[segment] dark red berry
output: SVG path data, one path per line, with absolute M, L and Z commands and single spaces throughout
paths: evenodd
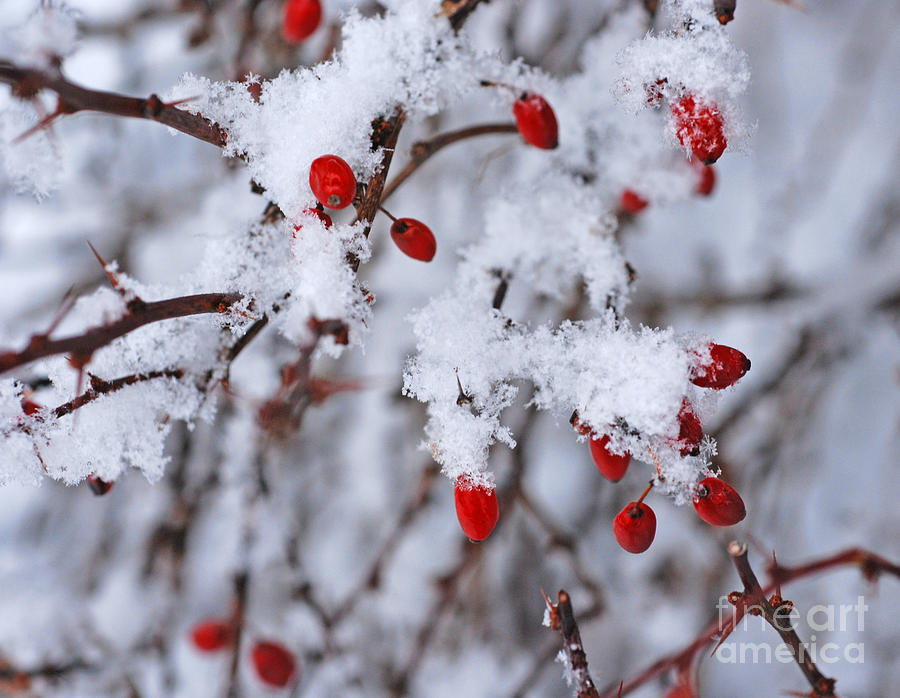
M 496 525 L 499 519 L 499 505 L 494 489 L 483 486 L 474 486 L 467 477 L 462 476 L 455 481 L 454 496 L 457 516 L 461 527 L 466 536 L 473 541 L 481 541 L 488 537 Z
M 225 648 L 233 643 L 235 636 L 233 626 L 225 620 L 211 619 L 198 624 L 191 630 L 191 640 L 196 648 L 205 652 L 214 652 Z
M 714 12 L 717 19 L 721 25 L 725 25 L 734 19 L 734 14 L 736 7 L 736 0 L 714 0 Z
M 695 193 L 702 196 L 709 196 L 714 190 L 716 182 L 716 175 L 714 167 L 700 163 L 697 169 L 698 173 L 698 178 Z
M 40 404 L 28 398 L 22 398 L 21 403 L 22 409 L 25 415 L 29 416 L 33 416 L 39 412 L 41 408 Z
M 706 165 L 714 163 L 723 153 L 727 144 L 724 132 L 724 120 L 716 105 L 696 101 L 692 95 L 687 95 L 671 106 L 671 110 L 674 120 L 676 136 L 681 144 L 689 148 L 693 155 Z
M 527 92 L 514 102 L 513 111 L 517 127 L 524 140 L 531 145 L 543 149 L 555 149 L 558 145 L 558 126 L 554 111 L 547 101 L 541 96 L 534 93 Z
M 723 389 L 729 387 L 745 375 L 751 366 L 750 360 L 739 350 L 723 345 L 711 344 L 709 348 L 710 358 L 707 362 L 694 367 L 691 376 L 691 383 L 704 388 Z
M 94 495 L 99 496 L 104 495 L 112 489 L 115 483 L 105 481 L 94 474 L 90 474 L 86 479 L 89 486 Z
M 632 215 L 636 215 L 645 209 L 648 205 L 648 201 L 643 198 L 631 189 L 625 189 L 622 193 L 620 200 L 620 207 L 624 212 Z
M 612 482 L 617 482 L 624 476 L 630 463 L 631 458 L 630 454 L 618 455 L 611 453 L 608 449 L 608 445 L 610 440 L 608 435 L 604 435 L 601 439 L 590 440 L 590 451 L 594 462 L 602 475 Z
M 436 251 L 436 242 L 433 234 L 429 228 L 422 222 L 412 218 L 401 218 L 394 221 L 390 230 L 391 238 L 400 250 L 409 257 L 425 262 L 432 261 Z
M 282 34 L 285 40 L 291 43 L 300 43 L 314 33 L 320 24 L 322 16 L 322 9 L 320 0 L 287 0 L 284 7 Z
M 355 176 L 349 165 L 341 158 L 335 155 L 325 155 L 313 160 L 310 169 L 310 187 L 317 200 L 326 207 L 333 209 L 341 209 L 351 204 L 356 193 L 357 185 Z
M 701 481 L 697 488 L 693 501 L 694 508 L 701 519 L 714 526 L 728 526 L 736 524 L 745 518 L 746 510 L 744 502 L 735 489 L 720 479 L 710 476 Z
M 273 687 L 285 687 L 294 679 L 296 668 L 294 657 L 288 650 L 278 643 L 267 641 L 258 641 L 251 650 L 251 660 L 258 675 L 262 682 Z
M 680 450 L 682 456 L 699 454 L 699 446 L 703 437 L 702 424 L 688 401 L 684 399 L 678 415 L 679 427 L 679 434 L 678 439 Z
M 641 553 L 649 548 L 655 536 L 656 526 L 656 517 L 651 508 L 645 502 L 631 502 L 614 518 L 613 529 L 616 540 L 623 549 L 631 553 Z
M 330 229 L 333 225 L 333 222 L 330 216 L 323 211 L 317 208 L 308 208 L 303 211 L 304 215 L 316 216 L 323 224 L 326 229 Z M 294 224 L 294 237 L 296 237 L 296 232 L 299 232 L 302 228 L 302 224 Z

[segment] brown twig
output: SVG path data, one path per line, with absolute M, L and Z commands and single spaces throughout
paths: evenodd
M 851 565 L 858 566 L 866 579 L 874 580 L 883 572 L 900 578 L 900 566 L 880 556 L 861 548 L 853 548 L 799 566 L 787 567 L 773 562 L 768 569 L 773 579 L 761 589 L 764 596 L 771 594 L 780 586 L 796 580 L 834 569 Z M 630 680 L 626 681 L 623 691 L 623 696 L 628 694 L 671 669 L 688 665 L 696 655 L 722 634 L 731 633 L 743 610 L 737 609 L 736 616 L 721 622 L 717 620 L 708 625 L 686 646 L 678 651 L 659 659 Z M 602 698 L 615 698 L 617 683 L 606 688 L 602 694 Z
M 559 590 L 558 595 L 558 603 L 554 605 L 545 593 L 544 598 L 548 608 L 550 620 L 550 628 L 560 633 L 564 641 L 564 650 L 567 660 L 567 680 L 575 689 L 577 698 L 599 698 L 599 694 L 590 676 L 586 655 L 575 618 L 570 597 L 565 590 Z
M 33 98 L 41 89 L 49 89 L 57 94 L 59 101 L 54 117 L 84 111 L 93 111 L 118 116 L 145 119 L 158 122 L 201 140 L 220 147 L 224 146 L 227 140 L 226 132 L 218 125 L 199 114 L 195 114 L 179 109 L 173 104 L 164 103 L 155 93 L 145 99 L 85 88 L 69 81 L 60 75 L 20 67 L 8 62 L 0 61 L 0 83 L 11 84 L 14 95 L 21 98 Z
M 129 375 L 109 381 L 105 381 L 95 377 L 91 376 L 91 388 L 69 401 L 60 405 L 52 410 L 51 414 L 58 418 L 71 413 L 104 395 L 115 392 L 127 386 L 160 378 L 172 378 L 179 379 L 183 377 L 184 373 L 181 369 L 173 368 Z
M 212 293 L 185 296 L 153 302 L 133 301 L 128 304 L 128 311 L 121 318 L 108 324 L 90 328 L 81 334 L 57 339 L 50 339 L 47 333 L 32 335 L 26 347 L 19 351 L 0 352 L 0 374 L 41 358 L 58 354 L 69 353 L 77 363 L 84 363 L 95 351 L 142 326 L 164 320 L 199 314 L 224 312 L 242 297 L 237 293 Z
M 517 133 L 517 127 L 511 123 L 497 123 L 493 124 L 482 124 L 440 134 L 426 141 L 415 142 L 411 148 L 411 159 L 407 164 L 384 189 L 381 199 L 382 203 L 426 161 L 438 151 L 447 146 L 466 139 L 483 135 L 510 133 Z
M 789 623 L 785 623 L 786 616 L 780 612 L 783 607 L 789 605 L 778 596 L 773 596 L 771 600 L 767 597 L 749 563 L 746 545 L 733 540 L 727 548 L 744 587 L 743 593 L 731 594 L 728 599 L 737 606 L 741 606 L 745 612 L 752 612 L 759 615 L 776 630 L 786 645 L 790 648 L 795 660 L 812 688 L 812 696 L 824 698 L 833 698 L 834 692 L 835 680 L 822 674 L 815 664 L 795 630 Z M 772 602 L 777 599 L 777 607 Z

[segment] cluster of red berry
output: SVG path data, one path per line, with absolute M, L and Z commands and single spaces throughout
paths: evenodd
M 707 476 L 694 489 L 693 505 L 700 518 L 711 525 L 730 526 L 742 520 L 746 514 L 745 506 L 739 494 L 729 485 L 717 477 Z M 692 369 L 691 382 L 701 388 L 723 389 L 737 382 L 750 368 L 750 360 L 740 350 L 712 343 L 709 347 L 709 361 L 699 363 Z M 618 544 L 628 552 L 641 553 L 648 549 L 655 537 L 656 519 L 654 512 L 643 500 L 652 488 L 651 484 L 638 500 L 630 502 L 614 519 L 613 530 Z M 572 418 L 573 427 L 581 434 L 590 436 L 590 452 L 593 460 L 601 474 L 612 482 L 618 482 L 625 474 L 632 459 L 629 453 L 617 454 L 609 450 L 610 439 L 608 434 L 598 438 L 590 427 L 580 422 L 576 414 Z M 673 445 L 682 456 L 697 455 L 703 434 L 702 425 L 689 401 L 684 398 L 679 413 L 679 437 Z
M 297 670 L 295 658 L 285 647 L 278 643 L 270 641 L 256 641 L 250 652 L 251 661 L 260 680 L 266 685 L 277 688 L 287 687 L 295 678 Z M 220 619 L 208 619 L 194 626 L 190 634 L 191 641 L 198 650 L 205 652 L 217 652 L 233 646 L 236 640 L 235 626 L 229 621 Z
M 724 129 L 724 120 L 717 105 L 697 99 L 689 93 L 670 106 L 676 136 L 680 143 L 690 151 L 692 156 L 690 161 L 697 174 L 695 193 L 702 196 L 709 196 L 715 187 L 716 177 L 711 165 L 721 157 L 727 145 Z M 624 213 L 635 215 L 645 209 L 649 204 L 646 198 L 629 188 L 624 190 L 620 198 L 619 206 Z M 662 88 L 667 80 L 658 80 L 655 85 L 647 86 L 648 104 L 655 106 L 661 103 L 663 97 Z
M 332 218 L 321 208 L 344 209 L 353 202 L 357 191 L 357 181 L 352 169 L 345 160 L 336 155 L 328 154 L 317 158 L 311 163 L 309 181 L 312 192 L 319 203 L 316 208 L 307 208 L 304 213 L 317 216 L 328 229 L 333 225 Z M 436 252 L 436 240 L 431 230 L 422 222 L 413 218 L 395 218 L 382 209 L 393 221 L 390 231 L 392 240 L 403 253 L 414 259 L 427 262 L 432 260 Z M 301 225 L 295 225 L 295 233 L 300 230 Z

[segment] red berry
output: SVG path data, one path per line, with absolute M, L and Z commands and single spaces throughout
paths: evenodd
M 333 225 L 333 222 L 330 216 L 323 211 L 317 208 L 308 208 L 303 211 L 303 215 L 309 215 L 318 217 L 326 229 L 330 229 Z M 302 224 L 294 224 L 294 237 L 296 237 L 296 232 L 299 232 L 302 228 Z
M 620 206 L 623 211 L 629 214 L 634 215 L 645 209 L 648 205 L 648 201 L 643 198 L 631 189 L 625 189 L 621 195 Z
M 21 401 L 21 406 L 23 411 L 25 415 L 29 416 L 33 416 L 40 412 L 41 406 L 40 404 L 28 398 L 23 398 Z
M 701 481 L 697 488 L 693 501 L 694 508 L 701 519 L 714 526 L 728 526 L 736 524 L 745 518 L 746 510 L 744 502 L 735 489 L 720 479 L 710 476 Z
M 89 486 L 94 495 L 99 496 L 104 495 L 112 489 L 115 483 L 105 481 L 92 473 L 86 479 Z
M 609 435 L 605 435 L 599 439 L 592 439 L 590 442 L 590 451 L 595 464 L 603 476 L 613 482 L 619 481 L 625 474 L 630 463 L 631 457 L 628 453 L 621 455 L 612 454 L 608 449 L 609 439 Z
M 656 526 L 656 517 L 651 508 L 643 502 L 631 502 L 614 518 L 613 529 L 616 540 L 623 549 L 631 553 L 641 553 L 649 548 L 655 536 Z
M 278 643 L 266 641 L 258 641 L 251 651 L 252 662 L 259 677 L 263 683 L 276 687 L 285 687 L 294 679 L 296 668 L 294 657 L 288 650 Z
M 401 218 L 394 221 L 390 231 L 392 240 L 403 253 L 412 258 L 425 262 L 431 261 L 436 251 L 436 242 L 433 234 L 429 228 L 422 222 L 412 218 Z
M 709 362 L 696 366 L 692 369 L 691 382 L 696 385 L 703 388 L 724 389 L 738 381 L 751 367 L 750 360 L 739 350 L 723 345 L 711 344 L 709 348 L 710 352 Z
M 715 188 L 716 178 L 715 169 L 711 166 L 700 164 L 698 166 L 698 178 L 695 193 L 702 196 L 709 196 Z
M 680 143 L 690 149 L 693 155 L 706 165 L 714 163 L 723 153 L 727 144 L 724 132 L 724 120 L 716 105 L 702 102 L 697 103 L 692 95 L 687 95 L 671 106 L 671 111 L 674 118 L 676 135 Z
M 484 486 L 474 486 L 467 477 L 462 476 L 456 480 L 454 491 L 455 505 L 458 519 L 461 527 L 466 536 L 473 541 L 481 541 L 488 537 L 496 525 L 499 519 L 499 505 L 494 488 L 488 488 Z
M 679 425 L 680 426 L 678 440 L 680 447 L 680 453 L 682 456 L 691 455 L 697 455 L 699 452 L 699 446 L 703 436 L 702 425 L 689 402 L 684 398 L 678 415 Z
M 317 200 L 326 207 L 333 209 L 341 209 L 351 204 L 356 193 L 357 185 L 355 176 L 349 165 L 341 158 L 335 155 L 324 155 L 314 160 L 311 165 L 309 181 L 311 189 Z
M 282 35 L 287 42 L 294 43 L 300 43 L 314 33 L 321 21 L 322 9 L 320 0 L 287 0 L 284 9 Z
M 543 97 L 534 93 L 526 92 L 514 102 L 513 111 L 518 130 L 527 143 L 541 149 L 555 149 L 558 145 L 558 125 L 553 109 Z
M 198 624 L 191 630 L 191 640 L 198 649 L 205 652 L 214 652 L 222 649 L 232 644 L 235 636 L 234 630 L 231 624 L 225 620 L 211 619 Z

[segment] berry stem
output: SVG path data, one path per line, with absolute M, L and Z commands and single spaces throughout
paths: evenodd
M 641 504 L 645 497 L 647 496 L 654 486 L 653 481 L 650 482 L 638 499 L 636 501 L 637 505 Z
M 397 218 L 387 211 L 384 207 L 379 205 L 378 210 L 379 210 L 390 218 L 393 222 L 397 222 Z

